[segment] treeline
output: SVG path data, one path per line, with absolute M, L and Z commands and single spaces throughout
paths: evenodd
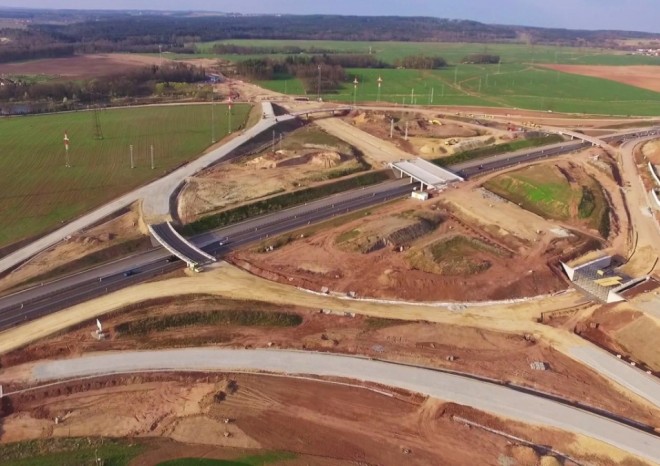
M 488 25 L 473 21 L 468 21 L 422 17 L 370 17 L 323 15 L 300 16 L 296 15 L 226 16 L 182 17 L 155 15 L 134 16 L 126 14 L 122 16 L 99 17 L 94 20 L 69 24 L 53 24 L 36 26 L 41 30 L 75 42 L 92 42 L 100 40 L 115 42 L 126 40 L 131 41 L 147 36 L 152 38 L 154 44 L 170 44 L 173 36 L 179 37 L 186 36 L 196 38 L 192 42 L 234 39 L 285 39 L 363 41 L 468 41 L 508 41 L 516 39 L 517 33 L 513 27 Z
M 437 56 L 414 55 L 395 60 L 394 65 L 398 67 L 413 69 L 438 69 L 447 66 L 447 62 L 444 58 Z
M 249 59 L 238 63 L 236 69 L 239 74 L 249 79 L 256 80 L 269 80 L 276 76 L 293 76 L 301 80 L 306 92 L 315 92 L 319 90 L 323 92 L 328 92 L 338 89 L 347 79 L 345 68 L 383 68 L 389 66 L 371 55 L 345 54 L 334 54 L 336 55 L 288 56 L 283 59 L 262 58 L 258 59 Z
M 307 16 L 281 15 L 242 16 L 238 15 L 199 16 L 180 14 L 159 14 L 151 11 L 140 15 L 120 12 L 86 12 L 67 11 L 66 16 L 69 20 L 48 21 L 46 25 L 35 20 L 29 27 L 29 31 L 50 36 L 53 44 L 75 45 L 77 51 L 144 51 L 155 52 L 159 50 L 195 52 L 194 44 L 203 41 L 213 41 L 233 39 L 273 39 L 366 41 L 479 42 L 520 43 L 523 36 L 530 44 L 557 44 L 571 46 L 603 46 L 614 43 L 616 39 L 632 37 L 652 40 L 660 38 L 658 34 L 618 31 L 593 31 L 540 28 L 485 24 L 473 21 L 420 17 L 374 17 L 311 15 Z M 233 52 L 221 45 L 218 53 L 263 53 L 254 48 Z
M 87 103 L 107 102 L 113 98 L 130 97 L 139 97 L 152 95 L 157 90 L 157 86 L 162 83 L 167 84 L 158 88 L 161 93 L 171 83 L 194 83 L 206 80 L 205 72 L 203 68 L 173 61 L 162 66 L 150 66 L 116 75 L 79 82 L 52 82 L 30 83 L 20 82 L 8 83 L 0 88 L 0 101 L 11 102 L 29 101 L 36 102 L 47 100 Z
M 71 44 L 54 42 L 52 38 L 46 34 L 13 29 L 0 30 L 0 36 L 9 39 L 9 41 L 0 46 L 0 63 L 35 59 L 50 58 L 55 58 L 71 56 L 75 53 L 75 46 Z
M 500 62 L 500 56 L 496 55 L 484 54 L 476 53 L 478 54 L 471 54 L 465 57 L 461 61 L 461 63 L 468 64 L 496 64 Z
M 214 44 L 210 49 L 211 53 L 223 55 L 258 55 L 281 54 L 287 54 L 291 55 L 296 54 L 325 54 L 348 53 L 335 50 L 315 47 L 284 46 L 274 47 L 252 46 L 246 46 L 231 44 Z
M 279 75 L 293 76 L 301 80 L 306 92 L 314 92 L 318 90 L 325 92 L 336 90 L 347 78 L 343 66 L 327 61 L 320 60 L 315 57 L 288 57 L 283 60 L 279 60 L 267 58 L 245 60 L 237 64 L 237 72 L 248 79 L 257 80 L 269 80 Z

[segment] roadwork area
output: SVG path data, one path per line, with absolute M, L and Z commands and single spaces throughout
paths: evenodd
M 569 407 L 547 399 L 471 379 L 424 369 L 350 357 L 278 350 L 232 350 L 191 348 L 187 349 L 137 352 L 101 353 L 72 359 L 40 363 L 34 366 L 30 374 L 31 380 L 43 382 L 53 380 L 147 370 L 186 371 L 195 370 L 254 371 L 335 377 L 385 385 L 463 405 L 537 426 L 547 426 L 591 437 L 650 461 L 660 461 L 660 439 L 655 436 L 601 417 Z
M 342 313 L 346 312 L 378 317 L 403 320 L 417 320 L 473 327 L 519 334 L 528 334 L 577 360 L 583 362 L 578 356 L 569 353 L 571 348 L 585 346 L 584 340 L 563 330 L 536 323 L 542 312 L 561 311 L 583 306 L 585 300 L 577 293 L 563 293 L 548 299 L 542 298 L 517 302 L 505 302 L 485 304 L 427 303 L 405 303 L 370 300 L 358 300 L 312 293 L 259 278 L 222 262 L 207 272 L 191 276 L 138 285 L 48 316 L 0 334 L 0 352 L 4 353 L 19 348 L 64 329 L 86 322 L 93 322 L 94 318 L 142 301 L 170 296 L 209 294 L 233 299 L 250 300 L 257 298 L 261 301 L 281 305 L 334 310 Z M 653 395 L 638 389 L 632 394 L 614 382 L 611 388 L 641 406 L 656 410 L 655 406 L 644 400 L 653 399 Z M 633 371 L 627 375 L 631 380 L 646 374 L 638 374 Z M 596 348 L 588 346 L 586 352 L 601 352 Z M 625 364 L 615 359 L 608 364 Z M 259 295 L 255 296 L 254 289 L 260 289 Z
M 210 296 L 183 296 L 179 298 L 152 300 L 114 312 L 102 318 L 105 338 L 99 341 L 89 334 L 95 323 L 90 323 L 1 356 L 0 364 L 4 369 L 0 381 L 8 392 L 17 380 L 21 378 L 27 363 L 55 357 L 63 359 L 100 351 L 118 351 L 205 346 L 240 349 L 247 348 L 293 349 L 358 355 L 473 374 L 524 386 L 581 402 L 653 425 L 658 411 L 651 410 L 622 395 L 613 398 L 610 382 L 530 335 L 499 332 L 465 326 L 401 321 L 338 313 L 331 314 L 292 306 L 275 306 L 252 301 L 236 301 Z M 534 370 L 529 364 L 534 361 L 543 362 L 545 371 Z
M 526 425 L 455 404 L 375 385 L 360 388 L 351 381 L 300 379 L 251 374 L 166 374 L 162 373 L 98 378 L 84 382 L 70 382 L 50 388 L 11 397 L 14 411 L 3 419 L 2 443 L 31 438 L 44 438 L 74 435 L 91 436 L 129 436 L 137 441 L 157 436 L 177 440 L 154 449 L 152 444 L 136 461 L 140 464 L 155 464 L 166 459 L 197 456 L 228 458 L 226 451 L 243 451 L 246 456 L 258 450 L 282 450 L 294 453 L 299 458 L 285 464 L 331 466 L 350 464 L 391 464 L 395 462 L 423 466 L 430 464 L 497 464 L 499 460 L 527 464 L 561 464 L 551 452 L 536 453 L 533 444 L 551 445 L 556 451 L 574 458 L 598 458 L 598 464 L 613 465 L 621 461 L 633 461 L 630 455 L 603 443 L 544 427 Z M 464 424 L 462 419 L 530 441 L 531 445 Z

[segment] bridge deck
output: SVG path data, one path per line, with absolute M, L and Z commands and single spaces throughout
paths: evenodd
M 215 261 L 215 258 L 201 250 L 186 240 L 177 232 L 174 229 L 170 222 L 153 225 L 149 225 L 149 230 L 156 240 L 169 251 L 180 259 L 192 266 L 203 264 Z

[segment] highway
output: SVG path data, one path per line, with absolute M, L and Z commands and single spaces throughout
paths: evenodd
M 0 330 L 4 329 L 124 287 L 147 280 L 180 267 L 180 262 L 169 263 L 170 253 L 162 248 L 126 258 L 71 276 L 0 298 Z M 377 204 L 396 197 L 404 197 L 413 189 L 404 179 L 368 187 L 363 190 L 351 191 L 230 226 L 190 239 L 194 244 L 210 254 L 221 255 L 234 248 L 335 216 Z M 498 155 L 449 167 L 453 171 L 467 178 L 507 167 L 577 150 L 590 144 L 582 141 L 570 141 L 540 148 Z M 604 137 L 604 141 L 646 138 L 660 131 L 659 127 L 643 131 L 637 130 L 620 133 Z M 133 275 L 124 276 L 127 272 Z
M 102 295 L 182 267 L 182 262 L 172 259 L 171 253 L 161 247 L 150 251 L 132 256 L 51 282 L 40 285 L 0 298 L 0 329 L 4 329 Z M 194 237 L 191 241 L 206 252 L 217 256 L 239 247 L 334 217 L 409 195 L 413 187 L 407 179 L 393 181 L 342 193 L 282 211 L 249 220 Z
M 41 382 L 122 373 L 154 371 L 262 371 L 292 375 L 309 375 L 345 378 L 381 384 L 423 394 L 437 399 L 460 404 L 525 423 L 551 427 L 584 435 L 602 441 L 652 462 L 660 463 L 660 437 L 595 414 L 546 398 L 519 391 L 500 385 L 463 376 L 436 371 L 430 369 L 342 355 L 267 349 L 239 350 L 212 348 L 188 348 L 156 351 L 125 351 L 113 353 L 100 353 L 69 359 L 41 362 L 34 365 L 29 376 L 32 381 Z

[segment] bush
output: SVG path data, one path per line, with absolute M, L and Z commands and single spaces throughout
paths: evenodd
M 175 328 L 205 325 L 227 325 L 273 327 L 292 327 L 300 325 L 303 320 L 301 315 L 283 312 L 237 310 L 218 310 L 220 311 L 192 312 L 162 316 L 153 316 L 117 325 L 115 329 L 121 335 L 146 335 L 150 333 L 164 331 Z
M 531 139 L 526 139 L 485 147 L 460 152 L 452 156 L 435 159 L 430 161 L 436 165 L 444 167 L 477 159 L 483 158 L 508 152 L 512 152 L 523 149 L 543 146 L 555 143 L 562 142 L 563 138 L 559 135 L 555 134 Z

